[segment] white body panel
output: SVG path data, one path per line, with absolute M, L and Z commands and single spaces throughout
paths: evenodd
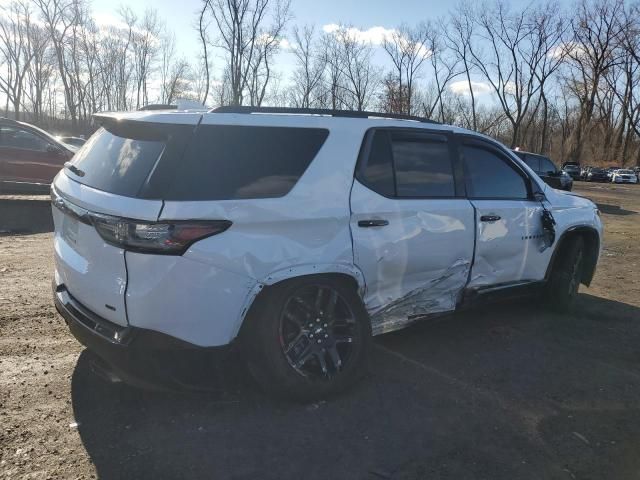
M 352 179 L 364 132 L 371 127 L 408 127 L 462 131 L 453 127 L 383 119 L 369 120 L 303 115 L 192 114 L 138 112 L 122 116 L 136 120 L 170 123 L 244 125 L 318 127 L 331 131 L 323 147 L 292 190 L 282 198 L 211 201 L 180 201 L 142 200 L 109 194 L 78 184 L 61 172 L 55 180 L 55 188 L 71 202 L 90 211 L 143 220 L 231 220 L 232 226 L 226 231 L 194 243 L 182 256 L 164 256 L 127 252 L 104 243 L 92 226 L 79 224 L 76 239 L 70 238 L 64 215 L 54 208 L 56 272 L 56 284 L 64 283 L 74 297 L 92 311 L 112 322 L 159 331 L 202 347 L 228 344 L 236 337 L 248 308 L 263 287 L 285 279 L 316 273 L 342 273 L 355 279 L 377 334 L 406 325 L 410 316 L 454 310 L 463 288 L 543 278 L 554 248 L 542 249 L 539 202 L 524 202 L 474 201 L 477 213 L 468 199 L 402 200 L 383 198 Z M 578 226 L 589 226 L 601 233 L 601 225 L 593 204 L 585 199 L 546 188 L 547 204 L 556 219 L 557 239 L 565 230 Z M 375 216 L 387 219 L 390 225 L 382 228 L 359 228 L 357 221 Z M 478 218 L 484 213 L 501 215 L 503 221 L 482 225 Z
M 423 315 L 454 310 L 460 293 L 466 284 L 473 254 L 474 232 L 474 213 L 470 202 L 465 199 L 391 199 L 380 196 L 355 180 L 351 198 L 352 217 L 351 221 L 355 263 L 363 272 L 367 288 L 364 299 L 365 305 L 371 314 L 374 334 L 393 330 L 404 325 L 410 316 Z M 358 220 L 383 219 L 389 222 L 386 227 L 358 227 Z
M 124 256 L 124 250 L 105 243 L 93 226 L 82 223 L 72 216 L 62 213 L 55 205 L 52 209 L 55 227 L 54 245 L 55 273 L 56 285 L 64 284 L 72 296 L 83 305 L 102 317 L 120 325 L 127 325 L 125 294 L 127 284 L 127 271 Z M 161 201 L 142 200 L 114 195 L 91 188 L 73 181 L 62 171 L 57 176 L 53 184 L 57 193 L 74 205 L 93 212 L 147 220 L 156 220 L 162 205 Z
M 544 276 L 544 271 L 540 272 L 539 264 L 548 262 L 548 253 L 544 254 L 545 249 L 541 220 L 542 208 L 539 202 L 522 200 L 473 200 L 472 203 L 476 209 L 477 235 L 475 258 L 469 285 L 471 288 L 529 280 L 541 280 Z M 500 220 L 487 222 L 481 220 L 483 216 L 499 216 Z
M 52 211 L 55 228 L 54 245 L 55 279 L 56 285 L 65 285 L 71 295 L 86 307 L 109 321 L 125 326 L 127 322 L 125 302 L 124 297 L 127 281 L 126 269 L 123 250 L 104 243 L 104 242 L 93 227 L 85 224 L 53 207 Z

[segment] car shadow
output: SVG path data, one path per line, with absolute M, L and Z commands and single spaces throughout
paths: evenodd
M 79 434 L 100 478 L 195 478 L 373 478 L 562 478 L 575 477 L 612 478 L 625 472 L 640 471 L 637 398 L 640 394 L 640 360 L 637 347 L 640 336 L 640 308 L 581 293 L 575 315 L 560 315 L 542 310 L 533 302 L 506 303 L 420 323 L 404 330 L 375 338 L 370 376 L 343 395 L 309 404 L 295 404 L 273 399 L 258 391 L 241 364 L 229 367 L 227 383 L 216 393 L 149 392 L 106 382 L 91 371 L 92 355 L 86 350 L 80 355 L 72 379 L 72 403 Z M 602 419 L 616 421 L 614 427 Z M 595 445 L 607 441 L 605 448 Z
M 596 203 L 599 210 L 603 213 L 613 215 L 619 215 L 624 216 L 638 214 L 635 211 L 627 210 L 623 208 L 618 205 L 614 205 L 601 203 Z

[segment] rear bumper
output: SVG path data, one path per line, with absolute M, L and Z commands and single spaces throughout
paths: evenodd
M 71 332 L 78 341 L 99 357 L 101 361 L 97 366 L 106 377 L 140 387 L 157 389 L 176 388 L 191 388 L 196 389 L 209 388 L 223 380 L 223 365 L 234 357 L 235 349 L 233 344 L 220 347 L 199 347 L 162 333 L 130 326 L 124 327 L 104 319 L 89 310 L 72 297 L 63 285 L 54 286 L 54 300 L 57 311 L 64 319 Z M 204 385 L 198 381 L 199 377 L 207 380 Z

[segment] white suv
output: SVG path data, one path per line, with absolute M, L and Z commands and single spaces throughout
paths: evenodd
M 590 284 L 601 249 L 602 228 L 597 208 L 589 200 L 547 187 L 531 169 L 500 143 L 471 131 L 414 118 L 405 119 L 387 115 L 322 110 L 254 109 L 235 107 L 207 112 L 149 111 L 98 115 L 101 126 L 56 178 L 52 190 L 55 231 L 55 303 L 74 335 L 102 358 L 122 377 L 135 380 L 152 374 L 146 363 L 198 347 L 213 353 L 238 345 L 259 384 L 294 398 L 315 398 L 345 388 L 364 373 L 372 336 L 401 328 L 416 320 L 449 312 L 497 294 L 541 293 L 557 308 L 568 309 L 581 283 Z

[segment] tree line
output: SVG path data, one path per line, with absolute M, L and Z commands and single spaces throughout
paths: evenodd
M 514 8 L 499 0 L 480 3 L 461 1 L 446 16 L 388 28 L 360 29 L 350 25 L 294 25 L 290 0 L 202 0 L 193 17 L 193 35 L 201 49 L 192 59 L 177 53 L 175 34 L 151 7 L 140 15 L 127 6 L 119 7 L 117 22 L 98 23 L 87 0 L 12 0 L 0 9 L 0 91 L 5 99 L 4 113 L 49 128 L 62 128 L 75 133 L 92 131 L 91 114 L 100 111 L 137 109 L 150 103 L 172 103 L 183 97 L 209 105 L 261 105 L 380 111 L 422 116 L 486 133 L 513 147 L 550 154 L 555 160 L 599 164 L 640 165 L 640 4 L 616 0 L 582 0 L 564 7 L 550 1 Z M 293 67 L 283 71 L 277 63 L 283 53 L 293 59 Z M 421 12 L 406 12 L 417 18 Z

